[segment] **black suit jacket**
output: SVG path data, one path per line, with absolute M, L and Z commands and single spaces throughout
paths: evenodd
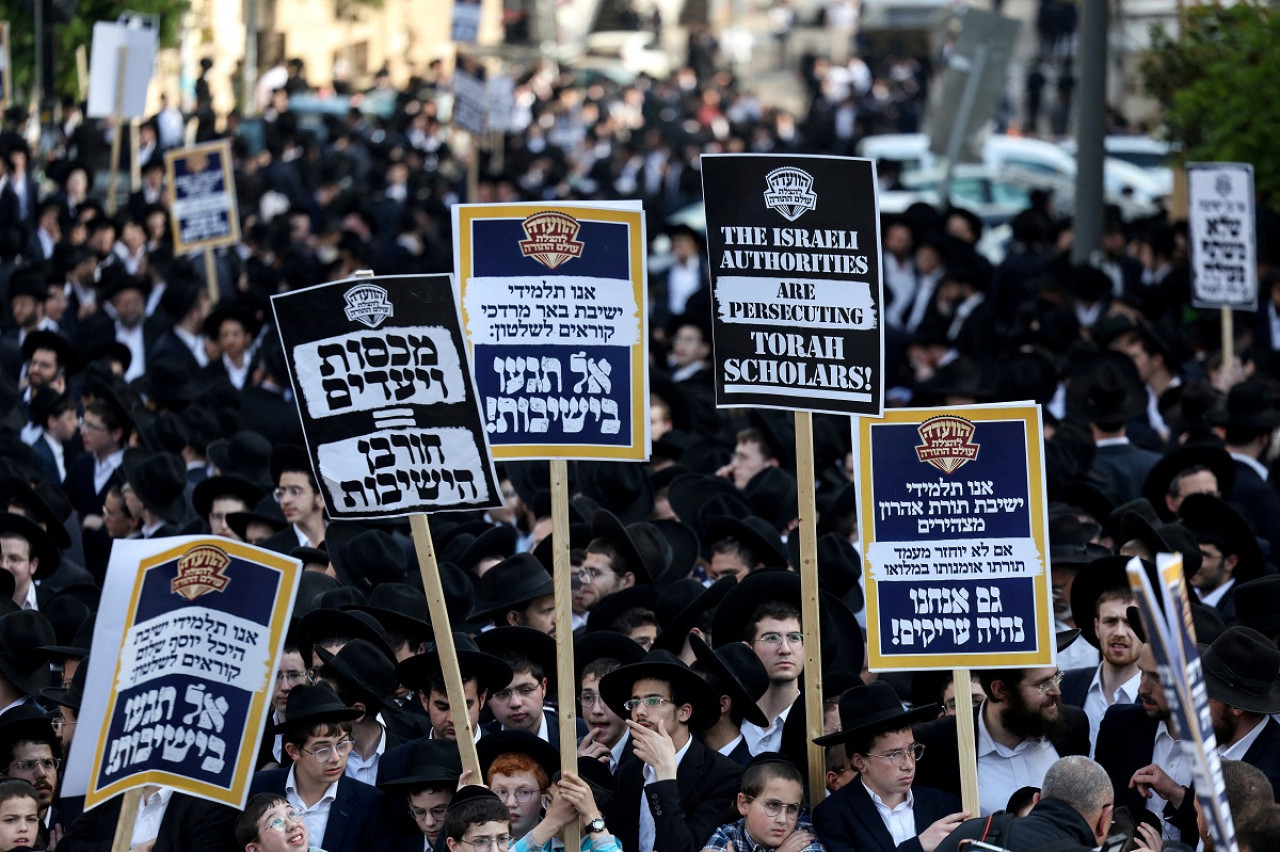
M 382 852 L 386 847 L 387 839 L 382 818 L 384 796 L 378 789 L 344 775 L 338 782 L 336 798 L 331 807 L 323 839 L 310 838 L 310 842 L 330 852 Z M 250 795 L 263 792 L 269 792 L 284 795 L 289 769 L 275 769 L 257 772 L 251 781 Z
M 1072 669 L 1065 672 L 1060 687 L 1063 703 L 1074 707 L 1083 708 L 1083 704 L 1094 676 L 1098 669 L 1098 665 L 1080 668 Z
M 693 738 L 683 759 L 679 764 L 676 781 L 661 781 L 645 786 L 642 774 L 645 764 L 633 755 L 625 758 L 615 777 L 616 793 L 606 821 L 627 852 L 654 852 L 639 847 L 640 808 L 643 800 L 655 818 L 655 849 L 664 852 L 699 852 L 717 828 L 739 818 L 733 806 L 740 786 L 742 767 Z
M 234 809 L 175 792 L 167 805 L 159 827 L 154 852 L 237 852 L 234 835 L 234 825 L 239 812 Z M 118 796 L 77 817 L 57 846 L 61 852 L 110 852 L 121 807 L 122 798 Z
M 1262 771 L 1271 782 L 1273 791 L 1280 791 L 1280 725 L 1272 718 L 1268 718 L 1264 728 L 1258 738 L 1246 752 L 1243 758 L 1244 762 L 1254 766 Z M 1276 792 L 1276 798 L 1280 802 L 1280 792 Z
M 914 731 L 917 741 L 927 746 L 928 754 L 917 765 L 916 785 L 942 790 L 958 797 L 961 793 L 956 721 L 954 715 L 944 717 L 915 726 Z M 1078 755 L 1088 756 L 1090 752 L 1089 725 L 1088 718 L 1081 709 L 1063 703 L 1060 708 L 1064 723 L 1060 732 L 1049 739 L 1059 756 Z M 987 702 L 974 709 L 975 738 L 977 734 L 977 717 Z
M 1102 487 L 1114 493 L 1120 502 L 1126 502 L 1142 496 L 1142 487 L 1151 469 L 1160 458 L 1158 454 L 1131 444 L 1105 446 L 1097 448 L 1091 470 L 1103 479 Z
M 1271 560 L 1280 562 L 1280 494 L 1272 483 L 1262 478 L 1255 469 L 1238 460 L 1234 460 L 1235 480 L 1231 493 L 1223 496 L 1249 518 L 1258 535 L 1271 545 Z
M 1148 717 L 1141 704 L 1118 704 L 1109 708 L 1104 716 L 1099 729 L 1095 758 L 1107 772 L 1113 786 L 1116 806 L 1126 806 L 1135 814 L 1147 808 L 1147 800 L 1135 789 L 1130 788 L 1129 783 L 1136 771 L 1152 763 L 1158 720 Z M 1183 839 L 1194 845 L 1198 837 L 1194 807 L 1194 796 L 1189 791 L 1182 804 L 1170 820 L 1180 831 Z
M 891 835 L 860 778 L 855 778 L 819 804 L 813 814 L 815 832 L 829 852 L 922 852 L 922 846 L 918 836 L 895 846 Z M 941 791 L 913 786 L 915 827 L 918 835 L 939 819 L 962 810 L 961 803 L 955 796 Z
M 193 353 L 171 328 L 167 328 L 158 336 L 148 358 L 152 364 L 162 361 L 168 361 L 180 366 L 190 375 L 195 376 L 203 369 Z

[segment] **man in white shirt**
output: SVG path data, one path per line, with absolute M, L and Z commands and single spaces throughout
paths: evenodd
M 721 710 L 719 720 L 701 734 L 705 744 L 744 767 L 751 761 L 752 755 L 741 728 L 746 721 L 761 729 L 768 726 L 768 720 L 757 703 L 768 689 L 769 681 L 767 670 L 757 655 L 743 643 L 731 642 L 714 651 L 696 633 L 688 638 L 696 659 L 692 667 L 695 672 L 702 676 L 719 696 Z
M 481 633 L 475 642 L 479 648 L 503 661 L 512 671 L 512 679 L 490 695 L 488 705 L 501 730 L 520 730 L 534 735 L 558 748 L 561 742 L 558 719 L 553 710 L 545 706 L 548 681 L 556 678 L 556 642 L 546 633 L 531 627 L 505 626 Z
M 419 699 L 430 720 L 431 730 L 429 738 L 457 740 L 453 709 L 445 684 L 438 651 L 433 650 L 404 659 L 396 668 L 396 676 L 399 683 L 418 692 Z M 474 739 L 479 740 L 481 733 L 478 723 L 479 715 L 491 693 L 511 682 L 513 675 L 510 668 L 498 658 L 480 651 L 473 639 L 465 634 L 454 632 L 453 639 L 463 683 L 467 715 Z
M 394 666 L 389 658 L 371 643 L 358 638 L 346 643 L 334 654 L 320 646 L 313 650 L 322 663 L 318 676 L 330 685 L 343 703 L 362 714 L 352 720 L 351 738 L 354 743 L 345 765 L 345 775 L 371 785 L 376 783 L 380 759 L 389 747 L 399 743 L 390 741 L 379 710 L 395 689 L 396 683 Z
M 1264 560 L 1260 545 L 1244 517 L 1221 498 L 1205 494 L 1192 494 L 1184 499 L 1179 510 L 1183 523 L 1191 532 L 1199 544 L 1202 557 L 1201 568 L 1188 578 L 1201 602 L 1217 611 L 1226 625 L 1233 626 L 1237 620 L 1233 586 L 1263 576 Z
M 289 526 L 263 541 L 261 547 L 287 554 L 298 546 L 319 547 L 325 538 L 325 499 L 318 487 L 306 449 L 298 445 L 282 444 L 272 448 L 270 465 L 272 481 L 276 483 L 274 495 Z
M 12 575 L 14 583 L 12 600 L 20 608 L 26 610 L 39 610 L 42 596 L 37 594 L 36 580 L 47 576 L 57 569 L 59 562 L 59 552 L 53 540 L 40 526 L 24 516 L 10 512 L 0 513 L 0 560 L 4 569 Z

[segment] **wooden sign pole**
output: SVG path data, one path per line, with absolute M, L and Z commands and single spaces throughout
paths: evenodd
M 130 124 L 130 192 L 138 192 L 141 188 L 142 182 L 141 175 L 140 148 L 140 123 L 138 119 L 131 119 Z
M 136 788 L 126 791 L 123 795 L 121 810 L 111 848 L 111 852 L 129 852 L 133 833 L 142 797 L 143 788 Z
M 467 172 L 467 203 L 478 203 L 478 189 L 480 170 L 480 137 L 473 134 L 468 134 L 468 138 L 470 150 L 470 157 Z
M 114 216 L 117 208 L 116 201 L 123 128 L 122 124 L 125 81 L 125 69 L 128 53 L 127 44 L 122 43 L 118 50 L 118 63 L 113 118 L 113 137 L 111 146 L 107 201 L 106 210 L 108 215 Z
M 208 295 L 211 306 L 216 306 L 220 298 L 220 291 L 217 268 L 216 257 L 214 250 L 211 246 L 206 246 L 203 250 Z
M 953 694 L 956 699 L 956 713 L 958 749 L 963 810 L 972 815 L 980 814 L 975 725 L 970 699 L 971 689 L 971 674 L 969 668 L 958 668 L 952 670 L 953 682 Z
M 1232 371 L 1234 359 L 1234 335 L 1233 312 L 1230 307 L 1222 307 L 1221 312 L 1221 337 L 1222 367 L 1224 371 Z M 1232 372 L 1227 372 L 1230 376 Z
M 574 675 L 572 608 L 572 566 L 570 561 L 569 492 L 567 462 L 563 459 L 551 459 L 550 464 L 550 477 L 552 493 L 554 592 L 556 611 L 555 621 L 557 652 L 557 677 L 558 717 L 561 747 L 561 772 L 578 773 L 576 747 L 577 736 L 575 707 L 577 687 Z M 580 848 L 580 822 L 574 819 L 565 828 L 565 849 L 576 850 Z
M 795 411 L 794 416 L 796 436 L 798 501 L 801 565 L 802 624 L 805 637 L 804 687 L 806 715 L 805 724 L 809 771 L 809 791 L 811 806 L 816 806 L 826 796 L 824 748 L 812 742 L 814 738 L 823 735 L 822 667 L 816 532 L 816 512 L 812 416 L 811 412 Z

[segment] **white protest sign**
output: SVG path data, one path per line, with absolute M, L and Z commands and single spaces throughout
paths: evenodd
M 1187 167 L 1189 203 L 1190 251 L 1192 265 L 1193 305 L 1202 308 L 1230 308 L 1249 311 L 1256 311 L 1258 290 L 1253 179 L 1252 165 L 1237 163 L 1190 163 Z
M 152 77 L 158 41 L 158 33 L 153 29 L 112 22 L 97 22 L 94 27 L 91 51 L 88 111 L 89 118 L 103 118 L 115 115 L 119 75 L 123 74 L 123 95 L 119 110 L 122 117 L 128 119 L 145 118 L 147 89 Z M 125 50 L 123 69 L 120 62 L 122 46 Z

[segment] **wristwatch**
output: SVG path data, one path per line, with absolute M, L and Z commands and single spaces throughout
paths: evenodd
M 605 820 L 601 817 L 598 817 L 585 824 L 586 831 L 591 834 L 596 834 L 603 833 L 607 831 Z

